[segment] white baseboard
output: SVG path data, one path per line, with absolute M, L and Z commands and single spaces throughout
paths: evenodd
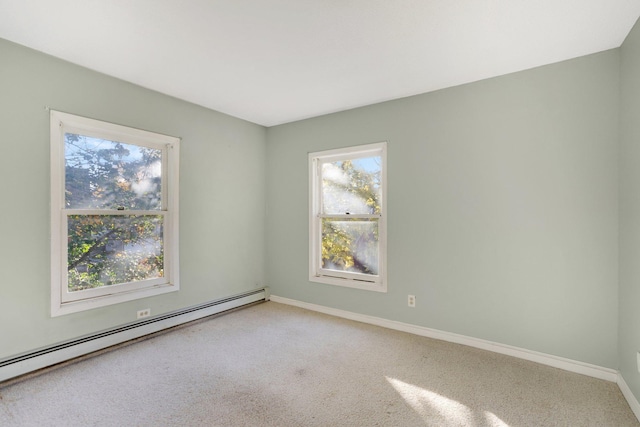
M 269 300 L 276 302 L 294 306 L 339 317 L 409 333 L 430 338 L 461 344 L 538 363 L 572 372 L 608 381 L 618 383 L 620 377 L 618 371 L 578 361 L 507 345 L 471 337 L 424 327 L 386 319 L 346 311 L 272 295 Z
M 640 420 L 640 404 L 632 392 L 624 379 L 619 372 L 617 380 L 617 384 L 632 410 L 636 417 Z

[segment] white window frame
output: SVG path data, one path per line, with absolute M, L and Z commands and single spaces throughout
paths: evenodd
M 178 249 L 179 199 L 178 190 L 180 138 L 173 137 L 52 110 L 50 115 L 51 215 L 51 316 L 53 317 L 161 294 L 179 291 L 179 256 Z M 164 277 L 73 292 L 68 292 L 67 255 L 67 224 L 69 215 L 134 215 L 132 214 L 155 215 L 163 216 Z M 160 210 L 148 211 L 136 211 L 80 209 L 65 209 L 65 133 L 72 133 L 156 149 L 163 150 L 162 173 L 162 205 Z
M 387 176 L 387 142 L 371 144 L 309 153 L 309 223 L 309 281 L 314 282 L 380 292 L 387 292 L 387 228 L 386 224 Z M 322 164 L 342 160 L 349 160 L 375 156 L 381 156 L 381 214 L 346 215 L 324 215 L 322 205 Z M 322 217 L 353 219 L 362 218 L 377 218 L 379 242 L 379 267 L 377 276 L 372 275 L 323 269 L 321 256 L 322 234 Z

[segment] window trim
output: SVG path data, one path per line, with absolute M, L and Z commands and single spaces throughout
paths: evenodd
M 178 138 L 57 111 L 50 110 L 50 137 L 51 257 L 51 317 L 63 315 L 180 290 L 179 277 L 179 204 L 179 157 L 180 139 Z M 124 215 L 147 214 L 164 216 L 163 236 L 165 264 L 164 278 L 118 285 L 77 292 L 77 296 L 70 300 L 67 287 L 67 216 L 79 213 L 85 215 L 97 214 L 104 215 Z M 134 145 L 163 150 L 163 164 L 162 205 L 159 211 L 126 211 L 65 209 L 65 133 L 76 133 Z
M 370 144 L 308 153 L 309 171 L 309 281 L 314 282 L 379 292 L 387 292 L 387 225 L 386 221 L 387 203 L 387 142 Z M 381 210 L 380 215 L 363 214 L 351 214 L 347 215 L 337 214 L 326 215 L 321 212 L 322 200 L 320 164 L 338 160 L 351 160 L 371 156 L 381 156 Z M 325 217 L 350 219 L 367 218 L 378 218 L 379 248 L 379 274 L 371 281 L 372 276 L 359 273 L 337 271 L 322 269 L 321 252 L 322 231 L 321 222 Z

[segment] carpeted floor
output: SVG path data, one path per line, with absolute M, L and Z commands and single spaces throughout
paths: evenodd
M 275 303 L 268 302 L 202 321 L 11 384 L 0 385 L 0 426 L 402 426 L 640 426 L 616 385 L 608 382 L 485 351 L 337 318 Z

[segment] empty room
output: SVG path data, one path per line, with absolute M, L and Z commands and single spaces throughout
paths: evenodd
M 392 0 L 189 0 L 0 0 L 0 200 L 0 267 L 0 426 L 640 426 L 640 23 L 640 2 L 633 0 Z

